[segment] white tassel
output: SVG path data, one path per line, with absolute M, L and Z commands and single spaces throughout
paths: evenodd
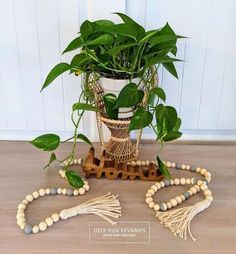
M 176 209 L 172 211 L 164 212 L 158 212 L 156 213 L 156 217 L 160 220 L 161 224 L 163 224 L 171 230 L 174 234 L 175 235 L 177 235 L 182 238 L 187 239 L 187 231 L 194 242 L 196 240 L 193 236 L 191 232 L 190 225 L 191 221 L 195 215 L 196 215 L 209 207 L 211 203 L 211 201 L 207 199 L 204 199 L 204 200 L 197 203 L 193 206 L 183 207 L 185 208 Z
M 60 212 L 60 215 L 61 219 L 67 219 L 74 216 L 81 214 L 95 214 L 106 220 L 112 224 L 113 225 L 117 225 L 115 224 L 117 223 L 108 217 L 117 218 L 121 216 L 121 210 L 120 203 L 117 198 L 118 196 L 111 195 L 110 193 L 100 197 L 89 200 L 81 204 L 71 208 L 65 209 Z

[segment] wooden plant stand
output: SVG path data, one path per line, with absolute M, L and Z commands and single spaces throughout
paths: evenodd
M 155 163 L 150 162 L 148 166 L 141 166 L 137 165 L 133 166 L 130 163 L 128 166 L 126 162 L 116 162 L 113 160 L 107 160 L 105 156 L 105 150 L 100 159 L 95 157 L 95 152 L 94 148 L 90 148 L 88 155 L 84 162 L 82 164 L 82 169 L 85 173 L 86 178 L 94 176 L 98 179 L 104 176 L 110 180 L 114 180 L 120 178 L 124 180 L 128 179 L 133 180 L 137 178 L 147 181 L 160 181 L 163 179 L 163 175 L 159 171 Z

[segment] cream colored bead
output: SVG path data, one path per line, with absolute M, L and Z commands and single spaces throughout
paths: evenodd
M 181 168 L 184 170 L 186 168 L 185 164 L 182 164 Z
M 160 184 L 162 188 L 165 187 L 165 183 L 162 181 L 161 180 Z
M 25 218 L 21 217 L 23 218 L 18 219 L 17 221 L 17 225 L 20 226 L 20 224 L 21 224 L 26 222 Z
M 88 184 L 84 184 L 83 187 L 87 192 L 90 188 Z
M 211 202 L 213 201 L 213 199 L 212 195 L 207 195 L 206 198 L 208 200 Z
M 175 198 L 178 204 L 181 204 L 182 202 L 182 200 L 180 196 L 178 196 Z
M 129 162 L 127 162 L 127 165 L 131 165 L 131 163 Z
M 181 178 L 180 180 L 180 184 L 183 185 L 187 184 L 186 183 L 186 182 L 185 178 Z
M 80 157 L 78 160 L 78 164 L 81 165 L 82 163 L 82 159 Z
M 45 193 L 45 189 L 40 189 L 39 192 L 40 197 L 41 196 L 45 196 L 46 192 Z
M 171 162 L 167 161 L 166 164 L 166 165 L 169 169 L 171 166 Z
M 45 231 L 47 229 L 47 225 L 46 222 L 42 221 L 44 222 L 40 222 L 39 224 L 39 228 L 41 231 Z
M 32 232 L 34 233 L 38 233 L 39 232 L 39 228 L 36 224 L 34 227 L 33 225 Z
M 85 193 L 85 189 L 82 187 L 83 188 L 79 188 L 79 194 L 82 195 Z
M 146 166 L 149 166 L 149 160 L 146 160 Z
M 39 195 L 38 191 L 34 191 L 32 194 L 32 196 L 35 198 L 33 199 L 37 199 L 39 196 Z
M 46 188 L 45 192 L 48 196 L 50 193 L 50 188 Z
M 167 208 L 170 209 L 172 208 L 172 204 L 169 202 L 165 203 L 167 204 Z
M 172 178 L 170 181 L 171 186 L 172 185 L 174 185 L 174 180 Z
M 198 193 L 200 191 L 200 187 L 198 185 L 194 185 L 194 186 L 196 189 Z
M 78 160 L 76 159 L 75 158 L 73 163 L 76 164 L 78 163 Z
M 149 205 L 149 208 L 153 208 L 155 204 L 153 203 L 155 202 L 151 202 L 147 205 Z
M 136 164 L 136 165 L 141 166 L 141 161 L 137 161 Z
M 148 205 L 150 202 L 153 202 L 153 198 L 151 197 L 147 197 L 145 201 Z
M 152 194 L 148 192 L 147 194 L 146 192 L 146 197 L 151 197 L 152 195 Z
M 17 211 L 17 216 L 25 216 L 24 212 L 25 211 L 21 209 Z
M 79 192 L 76 188 L 73 192 L 74 197 L 75 196 L 78 196 L 79 194 Z
M 66 195 L 67 193 L 67 189 L 65 188 L 62 189 L 62 194 Z
M 145 166 L 146 164 L 145 160 L 144 162 L 143 160 L 141 163 L 142 166 Z
M 194 193 L 190 190 L 192 189 L 188 190 L 188 191 L 191 197 L 193 194 Z
M 211 177 L 211 173 L 207 172 L 203 175 L 206 177 L 210 177 L 209 178 Z
M 198 168 L 197 166 L 196 171 L 198 174 L 201 170 L 201 168 L 199 167 Z
M 210 195 L 213 193 L 208 189 L 205 189 L 207 190 L 204 190 L 204 195 L 207 195 L 205 196 Z
M 83 179 L 82 179 L 85 185 L 86 183 L 88 186 L 88 181 L 87 181 Z
M 195 187 L 191 187 L 190 189 L 194 195 L 195 194 L 197 193 L 197 189 Z
M 171 199 L 170 202 L 173 207 L 176 207 L 177 205 L 177 200 L 175 199 Z
M 206 184 L 202 184 L 201 186 L 200 184 L 200 189 L 204 191 L 204 190 L 208 189 L 208 188 Z
M 62 188 L 58 188 L 57 190 L 57 194 L 62 194 Z
M 64 170 L 63 171 L 61 174 L 61 177 L 64 178 L 66 178 L 66 174 Z
M 206 171 L 206 169 L 202 168 L 200 172 L 201 175 L 205 175 Z
M 149 189 L 148 192 L 149 193 L 152 195 L 156 194 L 155 193 L 153 189 Z
M 197 183 L 197 185 L 201 186 L 203 182 L 204 181 L 198 180 Z
M 20 226 L 21 230 L 25 230 L 24 229 L 26 225 L 26 223 L 22 223 L 18 226 Z
M 154 185 L 150 187 L 152 188 L 151 189 L 156 192 L 157 191 L 157 187 L 158 186 Z
M 60 176 L 64 170 L 62 169 L 60 169 L 59 172 Z
M 18 209 L 26 209 L 26 205 L 22 203 L 21 202 L 18 206 Z
M 25 215 L 23 214 L 17 214 L 16 217 L 17 220 L 24 219 L 25 217 Z
M 155 211 L 159 211 L 160 210 L 160 206 L 157 204 L 155 204 L 153 208 L 154 208 Z
M 177 178 L 175 178 L 174 181 L 175 185 L 179 185 L 180 184 L 180 180 Z
M 184 195 L 180 195 L 180 198 L 183 200 L 181 201 L 185 201 L 185 196 Z
M 73 162 L 73 159 L 70 163 L 70 165 L 71 165 L 75 164 Z
M 131 165 L 134 166 L 136 165 L 136 162 L 135 161 L 131 161 Z
M 189 178 L 186 179 L 186 184 L 191 184 L 191 179 Z
M 172 162 L 171 165 L 172 168 L 175 168 L 176 167 L 176 163 Z
M 60 218 L 58 214 L 57 213 L 53 213 L 55 214 L 51 214 L 53 215 L 51 216 L 53 220 L 53 222 L 55 222 L 59 221 Z
M 26 205 L 29 203 L 26 199 L 25 199 L 21 202 Z
M 155 183 L 155 184 L 158 190 L 161 189 L 161 186 L 159 182 Z
M 53 219 L 51 217 L 47 217 L 49 218 L 46 218 L 45 223 L 46 221 L 47 226 L 52 226 L 53 224 Z
M 163 210 L 166 211 L 167 210 L 167 206 L 166 203 L 162 203 L 163 207 Z
M 26 200 L 30 202 L 34 201 L 33 200 L 33 196 L 30 194 L 26 196 Z
M 190 165 L 186 165 L 185 169 L 188 170 L 190 170 L 191 166 L 190 168 Z

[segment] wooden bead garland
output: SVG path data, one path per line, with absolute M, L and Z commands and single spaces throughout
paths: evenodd
M 164 162 L 168 168 L 173 168 L 185 170 L 200 173 L 200 175 L 204 176 L 204 180 L 197 180 L 193 177 L 194 178 L 177 178 L 158 182 L 151 186 L 149 190 L 147 191 L 145 200 L 149 207 L 156 212 L 156 217 L 160 220 L 161 224 L 163 224 L 171 230 L 174 234 L 179 236 L 182 238 L 187 239 L 187 231 L 194 242 L 196 240 L 193 236 L 190 229 L 190 223 L 193 217 L 200 212 L 209 207 L 213 199 L 212 192 L 208 189 L 208 185 L 211 180 L 211 175 L 206 169 L 198 167 L 182 164 L 177 164 L 173 162 L 169 162 Z M 189 190 L 185 192 L 181 195 L 174 198 L 166 202 L 161 202 L 157 204 L 153 202 L 153 196 L 156 192 L 162 188 L 170 186 L 183 185 L 189 185 L 193 185 Z M 177 206 L 192 196 L 198 193 L 200 191 L 202 191 L 205 197 L 203 200 L 195 204 L 196 205 L 173 210 L 174 211 L 166 211 L 172 208 Z

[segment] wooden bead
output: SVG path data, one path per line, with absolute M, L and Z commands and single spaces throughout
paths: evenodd
M 53 224 L 53 219 L 51 217 L 47 217 L 49 218 L 46 218 L 45 223 L 46 221 L 47 226 L 52 226 Z
M 24 229 L 26 225 L 26 223 L 22 223 L 18 226 L 20 226 L 21 230 L 25 230 Z
M 33 225 L 32 232 L 34 233 L 38 233 L 39 232 L 39 228 L 36 224 L 34 227 Z
M 183 200 L 181 201 L 185 201 L 185 196 L 184 195 L 180 195 L 180 198 Z
M 204 175 L 206 173 L 206 169 L 202 168 L 200 172 L 200 174 Z
M 74 159 L 73 163 L 76 164 L 78 163 L 78 160 L 76 159 Z
M 83 187 L 87 192 L 90 188 L 88 184 L 84 184 Z
M 79 192 L 76 188 L 73 192 L 74 197 L 75 196 L 78 196 L 79 194 Z
M 18 206 L 18 209 L 26 209 L 26 205 L 22 203 L 21 202 Z
M 171 199 L 170 202 L 173 207 L 176 207 L 177 205 L 177 200 L 175 199 Z
M 204 175 L 205 177 L 209 177 L 210 179 L 211 175 L 209 172 L 208 173 L 207 171 Z
M 190 165 L 186 165 L 185 169 L 188 170 L 190 170 L 191 166 Z
M 141 166 L 141 161 L 137 161 L 136 164 L 136 165 Z
M 169 169 L 171 166 L 171 162 L 167 161 L 166 164 L 166 165 Z
M 198 185 L 194 185 L 194 186 L 196 189 L 198 193 L 200 191 L 200 187 Z
M 181 204 L 182 202 L 182 200 L 180 196 L 178 196 L 175 198 L 178 204 Z
M 174 185 L 174 180 L 172 178 L 170 181 L 171 186 L 172 185 Z
M 82 164 L 82 160 L 83 159 L 79 158 L 77 163 L 80 165 Z
M 172 204 L 169 202 L 165 203 L 167 204 L 167 208 L 170 209 L 172 208 Z
M 210 195 L 213 193 L 208 189 L 205 189 L 207 190 L 204 190 L 204 195 L 207 195 L 205 196 Z
M 153 208 L 155 204 L 153 203 L 155 202 L 149 202 L 148 206 L 149 204 L 149 208 Z
M 67 193 L 67 189 L 65 188 L 62 189 L 62 194 L 66 195 Z
M 149 166 L 149 162 L 150 161 L 146 160 L 146 166 Z
M 175 168 L 176 167 L 176 163 L 172 162 L 171 165 L 172 168 Z
M 180 184 L 183 185 L 187 184 L 186 183 L 186 182 L 185 178 L 181 178 L 180 180 Z
M 160 184 L 162 188 L 165 187 L 165 183 L 162 181 L 161 180 Z
M 155 184 L 158 190 L 161 189 L 161 186 L 159 182 L 155 183 Z
M 42 198 L 42 196 L 45 196 L 46 192 L 45 193 L 45 189 L 41 189 L 39 190 L 39 194 Z
M 57 190 L 57 194 L 62 194 L 62 188 L 58 188 Z
M 185 164 L 182 164 L 181 168 L 184 170 L 186 168 Z
M 200 189 L 204 191 L 204 190 L 208 189 L 208 188 L 206 184 L 202 184 L 201 186 L 200 184 Z
M 141 163 L 142 166 L 145 166 L 146 164 L 145 160 L 144 162 L 143 160 Z
M 136 162 L 135 161 L 131 161 L 131 165 L 134 166 L 136 165 Z
M 200 180 L 198 180 L 197 183 L 197 185 L 201 186 L 203 182 Z
M 166 211 L 167 210 L 167 206 L 164 202 L 162 203 L 163 207 L 163 211 Z
M 82 187 L 83 188 L 79 188 L 79 194 L 82 195 L 85 193 L 85 189 Z
M 151 197 L 152 195 L 152 194 L 148 192 L 147 194 L 146 192 L 146 197 Z
M 51 216 L 53 220 L 53 222 L 55 222 L 59 221 L 60 218 L 58 214 L 57 213 L 53 213 L 55 214 L 51 214 L 53 215 Z
M 206 198 L 208 200 L 211 202 L 213 201 L 213 197 L 211 195 L 207 195 Z
M 189 178 L 186 179 L 186 184 L 191 184 L 191 179 Z
M 191 187 L 190 189 L 194 195 L 195 194 L 197 193 L 197 189 L 195 187 Z
M 149 193 L 152 195 L 154 195 L 155 191 L 153 189 L 149 189 L 148 192 Z
M 192 189 L 188 190 L 188 192 L 190 195 L 191 197 L 193 194 L 194 193 L 190 190 Z
M 46 188 L 45 193 L 48 195 L 51 193 L 50 188 Z
M 160 210 L 160 206 L 157 204 L 155 204 L 153 208 L 154 208 L 155 211 L 159 211 Z
M 177 185 L 179 185 L 180 184 L 180 180 L 177 178 L 174 179 L 174 184 Z
M 145 201 L 148 205 L 150 202 L 154 202 L 153 201 L 152 197 L 147 197 Z
M 150 188 L 155 192 L 157 191 L 157 187 L 158 186 L 154 185 Z
M 34 201 L 33 200 L 33 196 L 30 194 L 26 196 L 26 200 L 30 202 Z
M 29 203 L 26 199 L 25 199 L 21 202 L 26 205 Z
M 39 224 L 39 228 L 41 231 L 45 231 L 47 229 L 47 225 L 46 222 L 42 221 L 44 222 L 40 222 Z
M 199 167 L 198 168 L 197 166 L 196 171 L 198 174 L 201 170 L 201 168 Z
M 33 199 L 37 199 L 39 196 L 39 195 L 38 191 L 34 191 L 32 194 L 32 196 L 35 198 Z

